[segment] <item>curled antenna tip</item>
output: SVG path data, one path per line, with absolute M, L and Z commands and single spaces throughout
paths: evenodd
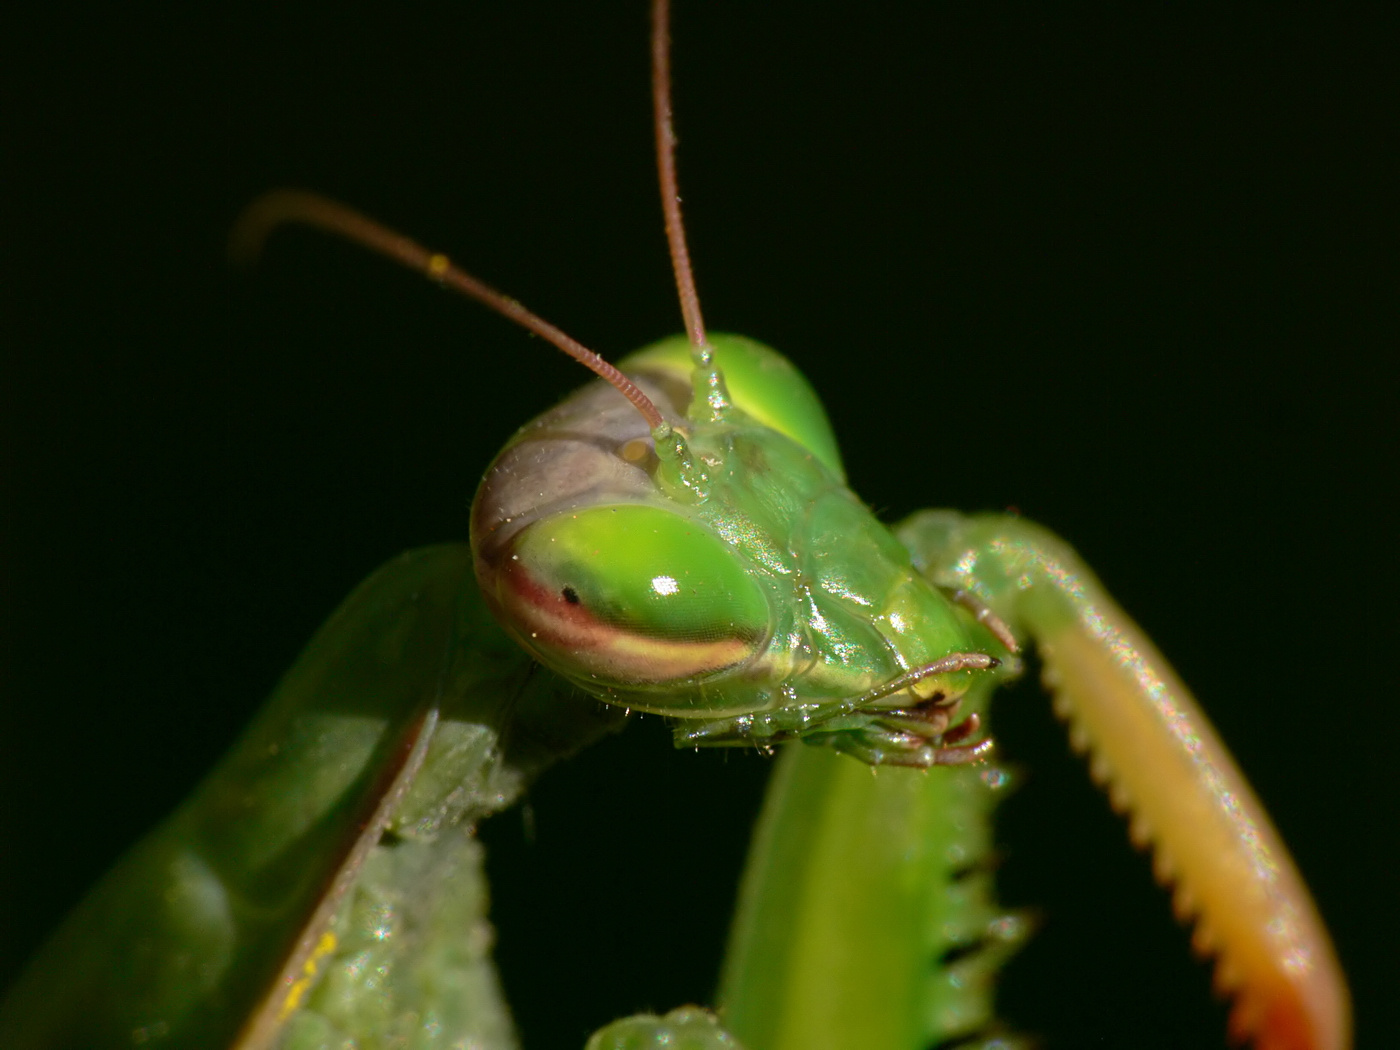
M 309 200 L 315 199 L 313 195 L 300 191 L 281 189 L 268 192 L 258 197 L 239 214 L 231 228 L 226 251 L 230 265 L 239 269 L 250 269 L 258 263 L 267 240 L 277 227 L 301 219 Z

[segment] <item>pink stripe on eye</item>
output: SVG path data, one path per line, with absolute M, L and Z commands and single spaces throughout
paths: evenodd
M 759 643 L 731 634 L 711 639 L 691 640 L 661 638 L 603 620 L 589 609 L 576 590 L 568 585 L 547 586 L 536 579 L 521 562 L 512 559 L 498 576 L 498 590 L 505 621 L 525 645 L 557 670 L 576 679 L 583 676 L 623 685 L 677 682 L 722 671 L 742 663 L 754 655 Z

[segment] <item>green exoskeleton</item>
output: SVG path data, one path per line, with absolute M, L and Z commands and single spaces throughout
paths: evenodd
M 1349 1046 L 1348 1002 L 1327 935 L 1266 816 L 1184 687 L 1067 545 L 1016 516 L 923 512 L 889 531 L 847 487 L 834 436 L 806 381 L 777 353 L 741 337 L 706 335 L 689 277 L 671 160 L 664 3 L 659 3 L 654 48 L 662 186 L 688 332 L 623 360 L 621 376 L 582 353 L 604 377 L 518 432 L 486 473 L 472 511 L 471 544 L 414 551 L 385 566 L 349 597 L 282 682 L 265 712 L 197 793 L 103 882 L 50 943 L 0 1009 L 0 1046 L 512 1046 L 511 1023 L 493 973 L 475 824 L 516 801 L 536 774 L 644 710 L 674 719 L 677 745 L 783 748 L 745 882 L 714 1020 L 698 1010 L 625 1022 L 594 1038 L 598 1048 L 687 1038 L 706 1046 L 912 1048 L 949 1040 L 998 1039 L 988 991 L 997 962 L 1024 936 L 1024 922 L 991 900 L 986 817 L 1004 782 L 981 725 L 989 695 L 1034 643 L 1072 737 L 1175 889 L 1178 912 L 1196 918 L 1199 946 L 1220 956 L 1220 983 L 1235 996 L 1232 1032 L 1274 1050 Z M 435 255 L 317 198 L 281 194 L 254 215 L 250 237 L 293 218 L 364 240 L 569 346 L 567 339 Z

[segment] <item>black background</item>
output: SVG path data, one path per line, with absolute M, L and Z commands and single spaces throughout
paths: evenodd
M 794 357 L 827 400 L 857 490 L 890 519 L 925 505 L 1018 509 L 1068 536 L 1193 684 L 1292 847 L 1337 941 L 1357 997 L 1359 1045 L 1392 1045 L 1400 1029 L 1380 998 L 1393 983 L 1395 796 L 1396 401 L 1400 226 L 1394 7 L 1276 11 L 1254 4 L 1192 14 L 1120 4 L 853 5 L 682 3 L 675 26 L 681 175 L 703 303 L 711 325 L 763 339 Z M 191 789 L 341 595 L 396 551 L 465 535 L 466 507 L 482 468 L 512 429 L 583 380 L 578 367 L 484 312 L 358 251 L 298 231 L 279 236 L 252 278 L 227 272 L 221 242 L 240 207 L 273 185 L 315 187 L 425 239 L 611 357 L 678 329 L 651 167 L 644 4 L 400 5 L 377 14 L 137 9 L 6 14 L 0 149 L 0 456 L 3 472 L 0 983 L 116 854 Z M 528 1046 L 571 1046 L 609 1016 L 708 997 L 733 882 L 765 766 L 751 754 L 674 754 L 655 719 L 543 782 L 533 799 L 534 845 L 513 815 L 488 828 L 508 981 Z M 1066 1046 L 1216 1046 L 1223 1017 L 1157 890 L 1030 687 L 1002 702 L 997 732 L 1026 779 L 1002 820 L 1004 898 L 1043 909 L 1044 930 L 1005 975 L 1004 1014 Z

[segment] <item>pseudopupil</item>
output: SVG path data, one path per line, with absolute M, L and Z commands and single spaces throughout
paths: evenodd
M 562 596 L 567 603 L 576 605 L 580 603 L 580 599 L 578 593 L 570 586 L 565 586 L 562 591 Z

